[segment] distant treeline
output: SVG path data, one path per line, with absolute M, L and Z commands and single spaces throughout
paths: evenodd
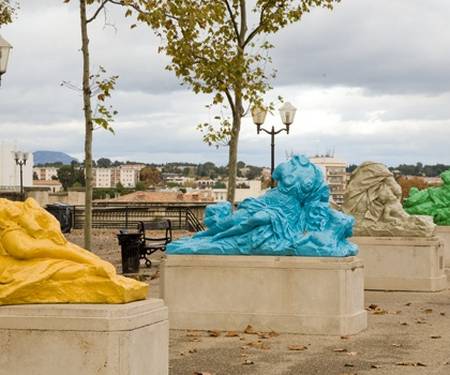
M 441 164 L 429 165 L 425 165 L 419 162 L 414 165 L 406 164 L 401 164 L 395 167 L 389 167 L 389 170 L 394 171 L 402 175 L 418 176 L 431 177 L 437 177 L 443 172 L 450 169 L 450 165 Z M 357 165 L 353 164 L 347 168 L 347 172 L 351 172 L 358 167 Z
M 199 163 L 199 164 L 192 163 L 172 162 L 164 164 L 148 163 L 142 163 L 129 161 L 123 162 L 117 161 L 113 161 L 107 158 L 101 158 L 93 162 L 93 167 L 104 168 L 117 167 L 122 165 L 133 164 L 144 164 L 149 167 L 161 169 L 161 173 L 173 173 L 189 177 L 202 177 L 214 179 L 227 177 L 228 173 L 228 166 L 217 166 L 212 162 Z M 249 179 L 256 179 L 260 178 L 263 168 L 251 165 L 247 165 L 240 160 L 237 164 L 238 170 L 238 177 L 245 177 Z M 35 165 L 38 167 L 54 167 L 59 168 L 63 167 L 63 163 L 58 162 L 56 163 L 47 163 L 43 165 Z M 72 162 L 71 169 L 83 167 L 83 163 Z M 64 170 L 70 170 L 69 166 L 65 166 Z

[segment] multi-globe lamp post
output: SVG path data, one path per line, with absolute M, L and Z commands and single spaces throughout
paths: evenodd
M 12 48 L 12 47 L 0 34 L 0 87 L 1 85 L 1 79 L 2 75 L 6 73 L 8 62 L 10 52 Z
M 29 158 L 29 154 L 28 152 L 16 151 L 17 152 L 13 152 L 14 158 L 17 166 L 19 166 L 20 170 L 20 190 L 21 200 L 23 201 L 25 197 L 24 196 L 23 172 L 23 166 L 25 166 Z
M 269 130 L 262 128 L 268 111 L 267 107 L 261 105 L 253 107 L 251 112 L 252 114 L 253 121 L 257 127 L 257 134 L 263 131 L 271 136 L 271 187 L 275 187 L 275 182 L 272 176 L 274 170 L 275 162 L 275 135 L 276 135 L 284 131 L 289 135 L 290 126 L 294 121 L 295 115 L 297 110 L 291 103 L 287 102 L 279 109 L 279 111 L 282 122 L 286 127 L 276 130 L 274 126 Z

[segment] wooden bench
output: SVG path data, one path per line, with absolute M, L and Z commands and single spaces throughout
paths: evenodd
M 141 235 L 141 242 L 139 251 L 140 253 L 140 259 L 145 259 L 145 263 L 146 267 L 151 267 L 151 260 L 147 257 L 158 250 L 165 251 L 166 245 L 172 241 L 172 228 L 171 221 L 167 219 L 168 220 L 145 222 L 142 221 L 138 222 L 138 231 Z M 146 237 L 146 230 L 165 230 L 165 237 Z

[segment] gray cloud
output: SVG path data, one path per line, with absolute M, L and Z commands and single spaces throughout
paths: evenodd
M 274 91 L 267 96 L 268 100 L 280 94 L 300 108 L 291 135 L 277 136 L 277 159 L 282 161 L 286 152 L 295 151 L 310 155 L 335 149 L 337 155 L 353 163 L 370 159 L 392 164 L 417 161 L 450 163 L 448 140 L 450 136 L 450 34 L 446 32 L 450 3 L 440 0 L 395 0 L 343 0 L 334 11 L 315 10 L 296 25 L 292 25 L 274 37 L 273 65 L 279 72 Z M 202 143 L 200 133 L 194 129 L 198 123 L 211 120 L 214 115 L 204 108 L 211 98 L 196 95 L 181 87 L 173 73 L 163 70 L 168 60 L 157 53 L 158 40 L 148 28 L 142 25 L 130 31 L 132 20 L 123 18 L 121 9 L 112 8 L 106 21 L 116 27 L 106 26 L 101 19 L 90 27 L 92 66 L 104 65 L 110 74 L 120 75 L 117 89 L 113 94 L 112 103 L 119 112 L 115 125 L 116 136 L 99 130 L 95 134 L 94 149 L 96 158 L 103 156 L 125 160 L 162 161 L 212 161 L 223 164 L 227 161 L 227 150 L 211 148 Z M 81 159 L 83 146 L 82 104 L 80 93 L 59 86 L 63 79 L 79 85 L 81 75 L 81 59 L 77 2 L 67 5 L 51 0 L 37 1 L 24 0 L 16 23 L 2 29 L 1 34 L 15 46 L 0 92 L 0 139 L 14 140 L 29 150 L 48 149 L 66 151 Z M 269 165 L 269 137 L 256 136 L 254 126 L 249 119 L 245 119 L 241 137 L 239 159 L 260 165 Z M 279 124 L 279 118 L 269 118 L 268 124 Z

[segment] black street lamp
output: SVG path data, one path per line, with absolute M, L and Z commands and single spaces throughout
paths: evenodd
M 18 151 L 14 152 L 13 151 L 15 161 L 16 163 L 20 168 L 20 191 L 21 199 L 23 202 L 24 198 L 24 194 L 23 177 L 23 166 L 27 164 L 26 163 L 29 157 L 29 153 L 25 152 Z
M 283 123 L 286 126 L 276 131 L 273 125 L 270 131 L 261 127 L 265 120 L 267 112 L 267 108 L 262 106 L 256 106 L 252 108 L 252 115 L 253 121 L 257 126 L 257 134 L 260 134 L 261 130 L 270 135 L 271 135 L 271 187 L 275 187 L 275 183 L 272 176 L 274 170 L 275 162 L 275 135 L 276 135 L 284 131 L 289 134 L 290 125 L 294 122 L 295 114 L 297 109 L 290 103 L 286 102 L 279 110 L 280 116 Z
M 1 84 L 1 76 L 5 73 L 6 73 L 8 62 L 10 51 L 13 47 L 4 39 L 3 39 L 0 34 L 0 86 Z

